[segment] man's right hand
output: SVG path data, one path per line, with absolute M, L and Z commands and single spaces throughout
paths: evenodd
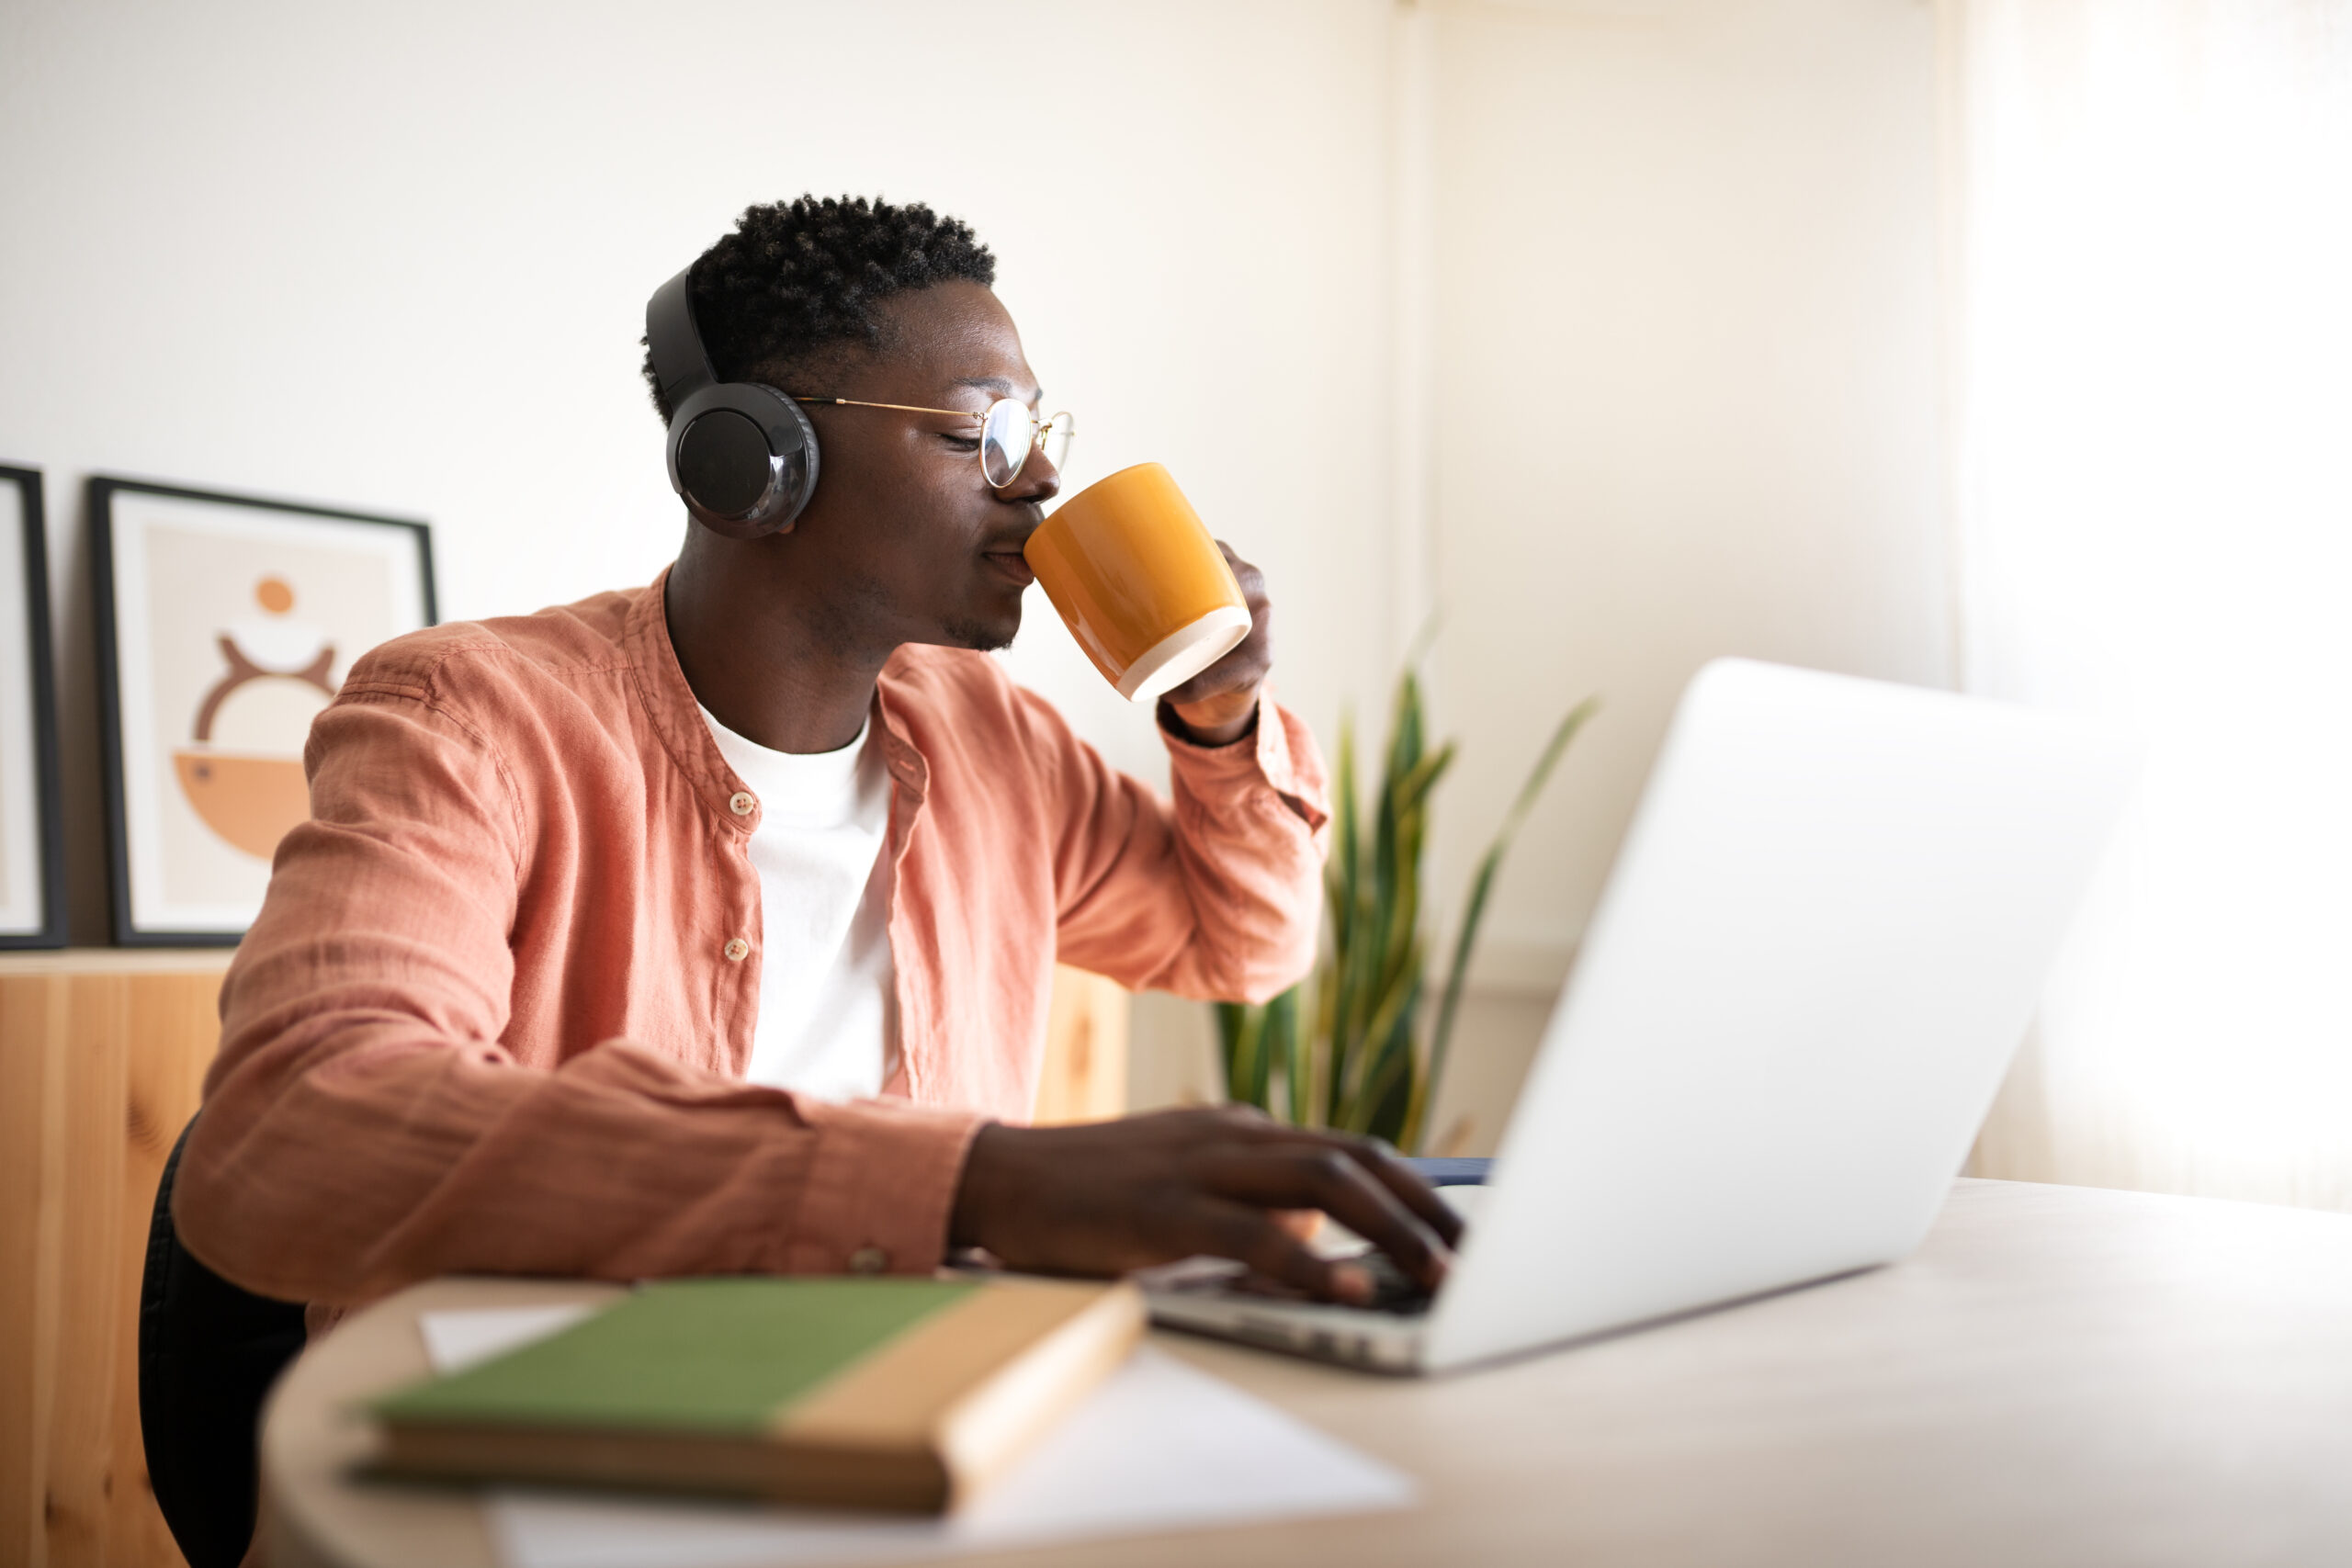
M 1374 1282 L 1361 1265 L 1318 1258 L 1283 1221 L 1282 1211 L 1319 1210 L 1363 1235 L 1428 1289 L 1442 1283 L 1463 1230 L 1458 1217 L 1388 1145 L 1374 1140 L 1291 1127 L 1249 1109 L 1227 1108 L 1163 1111 L 1111 1122 L 1045 1128 L 989 1124 L 978 1131 L 968 1154 L 951 1218 L 951 1244 L 981 1247 L 1016 1270 L 1107 1275 L 1201 1254 L 1227 1257 L 1319 1298 L 1347 1302 L 1367 1300 Z

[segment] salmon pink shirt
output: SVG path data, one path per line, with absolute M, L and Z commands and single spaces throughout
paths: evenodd
M 636 1278 L 708 1273 L 926 1271 L 940 1260 L 968 1140 L 985 1120 L 1026 1121 L 1035 1097 L 1054 962 L 1196 998 L 1263 999 L 1311 964 L 1326 800 L 1323 764 L 1304 725 L 1269 702 L 1250 739 L 1217 749 L 1169 737 L 1173 804 L 1109 767 L 1046 705 L 979 652 L 906 647 L 884 668 L 874 711 L 889 775 L 890 919 L 901 1052 L 883 1098 L 839 1105 L 744 1081 L 761 1002 L 760 886 L 745 850 L 763 805 L 723 760 L 673 653 L 663 614 L 663 575 L 655 584 L 521 617 L 440 626 L 396 639 L 359 660 L 307 745 L 312 818 L 281 842 L 265 906 L 222 988 L 223 1039 L 178 1176 L 174 1212 L 185 1245 L 223 1276 L 258 1292 L 331 1309 L 448 1271 Z

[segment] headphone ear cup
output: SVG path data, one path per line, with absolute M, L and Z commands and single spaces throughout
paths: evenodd
M 820 455 L 816 429 L 802 405 L 775 389 L 759 386 L 756 389 L 772 397 L 795 434 L 788 452 L 782 457 L 775 525 L 780 529 L 791 526 L 812 499 L 818 482 Z M 780 436 L 783 425 L 781 422 L 771 429 Z
M 749 383 L 728 383 L 703 389 L 691 396 L 673 414 L 668 442 L 668 465 L 673 484 L 698 522 L 729 537 L 752 538 L 788 529 L 812 497 L 820 467 L 815 430 L 800 405 L 773 389 Z

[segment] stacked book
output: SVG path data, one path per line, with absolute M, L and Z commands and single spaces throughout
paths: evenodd
M 981 1281 L 747 1278 L 652 1283 L 571 1327 L 482 1363 L 395 1392 L 371 1404 L 386 1434 L 379 1472 L 418 1479 L 544 1483 L 668 1490 L 820 1505 L 937 1512 L 952 1507 L 1001 1472 L 1126 1357 L 1145 1328 L 1143 1300 L 1134 1287 L 1027 1280 Z

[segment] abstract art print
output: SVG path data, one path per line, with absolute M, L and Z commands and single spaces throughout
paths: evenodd
M 0 466 L 0 949 L 59 947 L 67 940 L 43 497 L 40 474 L 35 469 Z
M 100 477 L 89 481 L 116 942 L 125 945 L 234 944 L 259 911 L 277 840 L 309 815 L 302 752 L 311 720 L 334 695 L 356 659 L 382 641 L 432 624 L 435 617 L 429 529 L 419 522 Z

